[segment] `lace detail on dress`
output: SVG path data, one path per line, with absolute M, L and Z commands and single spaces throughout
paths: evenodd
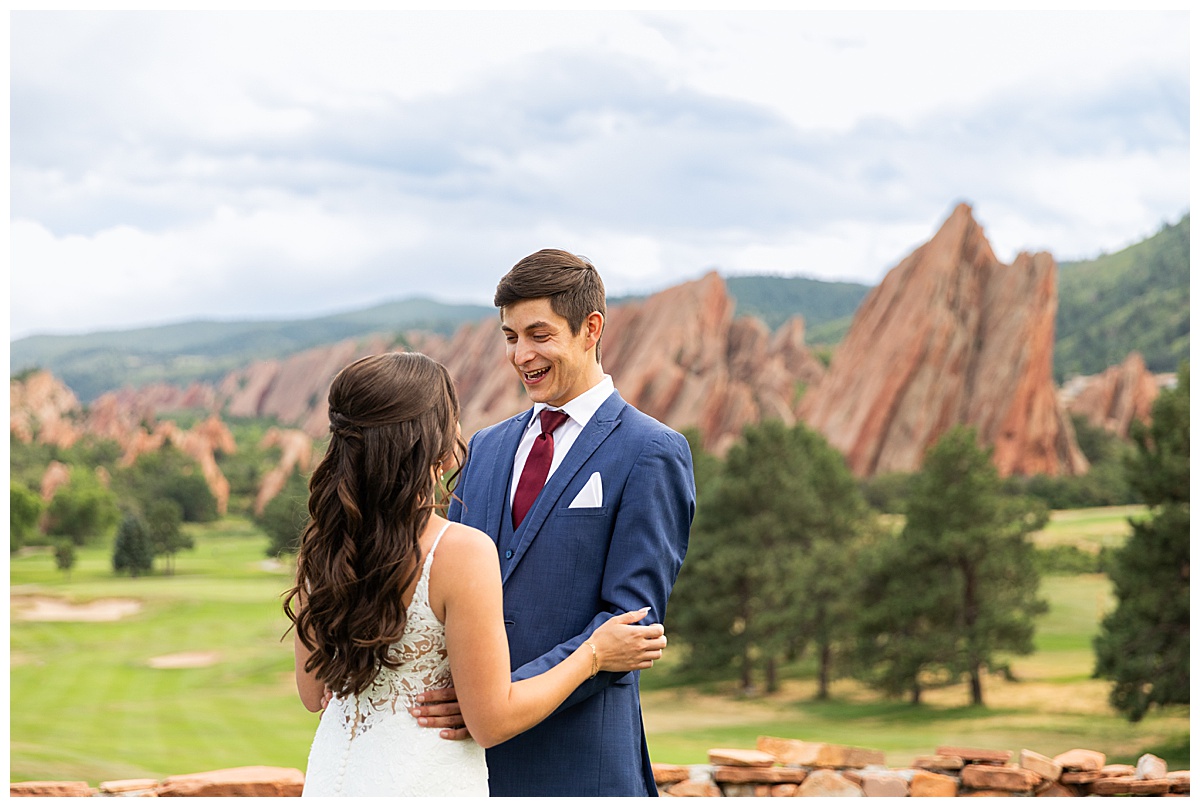
M 399 712 L 406 713 L 415 703 L 415 696 L 424 691 L 451 686 L 452 682 L 445 640 L 444 626 L 437 618 L 429 604 L 429 576 L 436 547 L 448 527 L 448 522 L 435 539 L 429 550 L 408 609 L 404 634 L 400 641 L 392 645 L 389 651 L 390 657 L 404 661 L 397 669 L 383 668 L 369 686 L 359 694 L 331 700 L 328 709 L 338 709 L 341 724 L 351 738 L 365 734 L 382 720 Z

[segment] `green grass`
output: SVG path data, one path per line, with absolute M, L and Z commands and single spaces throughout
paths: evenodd
M 47 554 L 13 558 L 10 569 L 13 594 L 37 593 L 62 596 L 76 602 L 115 597 L 141 600 L 142 612 L 117 622 L 12 622 L 10 635 L 11 671 L 10 769 L 12 779 L 83 779 L 95 784 L 105 779 L 164 776 L 201 770 L 257 764 L 303 768 L 317 719 L 298 703 L 291 680 L 291 639 L 279 641 L 287 625 L 278 596 L 289 586 L 290 570 L 266 568 L 263 552 L 267 539 L 246 523 L 231 519 L 203 528 L 193 528 L 197 549 L 179 554 L 174 577 L 115 578 L 110 572 L 107 548 L 85 548 L 68 584 Z M 220 659 L 211 666 L 188 669 L 155 669 L 146 664 L 151 657 L 182 652 L 216 652 Z
M 118 578 L 111 574 L 108 548 L 83 548 L 69 582 L 55 569 L 52 555 L 35 553 L 14 557 L 9 565 L 12 597 L 37 593 L 80 602 L 109 598 L 135 598 L 144 606 L 138 614 L 116 622 L 10 622 L 10 773 L 12 781 L 39 779 L 101 780 L 152 777 L 257 764 L 303 768 L 317 719 L 300 705 L 292 683 L 291 639 L 279 640 L 287 626 L 279 596 L 290 584 L 291 569 L 271 566 L 263 555 L 267 539 L 245 520 L 230 518 L 212 525 L 190 526 L 197 549 L 178 555 L 175 577 Z M 883 700 L 848 680 L 835 681 L 830 702 L 814 701 L 811 660 L 788 667 L 782 692 L 768 697 L 742 697 L 726 682 L 680 685 L 670 657 L 644 676 L 643 701 L 652 759 L 659 762 L 702 763 L 711 747 L 752 747 L 760 733 L 884 749 L 890 765 L 903 765 L 945 743 L 1053 753 L 1079 746 L 1104 751 L 1115 761 L 1133 761 L 1146 749 L 1160 754 L 1174 769 L 1188 767 L 1189 709 L 1178 706 L 1129 725 L 1106 705 L 1107 684 L 1091 679 L 1091 639 L 1101 614 L 1112 605 L 1107 578 L 1097 575 L 1046 578 L 1042 589 L 1051 609 L 1040 621 L 1033 656 L 1011 659 L 1016 683 L 994 676 L 985 681 L 986 708 L 968 707 L 965 685 L 929 691 L 921 707 Z M 183 652 L 216 652 L 216 664 L 188 669 L 156 669 L 147 664 L 152 657 Z M 1089 518 L 1081 513 L 1075 523 L 1081 530 Z
M 1063 545 L 1073 546 L 1095 554 L 1103 548 L 1122 545 L 1131 533 L 1128 518 L 1145 518 L 1148 512 L 1144 505 L 1121 506 L 1093 508 L 1052 512 L 1050 521 L 1045 528 L 1032 536 L 1033 542 L 1040 547 Z

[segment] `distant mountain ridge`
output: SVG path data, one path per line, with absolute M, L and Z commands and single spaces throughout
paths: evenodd
M 10 343 L 10 363 L 14 376 L 35 366 L 52 371 L 84 401 L 91 401 L 105 391 L 157 382 L 185 384 L 195 381 L 215 382 L 227 373 L 254 360 L 282 357 L 308 348 L 374 333 L 400 334 L 418 330 L 448 336 L 463 324 L 492 314 L 493 308 L 467 304 L 447 304 L 422 297 L 382 303 L 368 308 L 310 319 L 224 322 L 202 320 L 128 330 L 75 335 L 36 335 Z
M 443 303 L 424 298 L 410 298 L 314 319 L 227 322 L 197 321 L 146 328 L 68 336 L 32 336 L 10 342 L 10 365 L 15 376 L 37 366 L 51 371 L 87 403 L 109 390 L 160 382 L 185 385 L 194 381 L 215 382 L 251 361 L 284 357 L 309 348 L 384 333 L 404 344 L 407 334 L 422 331 L 448 337 L 463 325 L 496 316 L 491 306 Z M 1122 362 L 1131 351 L 1140 351 L 1152 372 L 1173 372 L 1190 347 L 1190 213 L 1174 225 L 1165 225 L 1156 235 L 1114 254 L 1059 265 L 1054 368 L 1054 379 L 1060 384 L 1073 375 L 1093 375 Z M 722 278 L 736 303 L 735 317 L 756 316 L 773 331 L 794 315 L 803 317 L 807 345 L 836 345 L 843 340 L 855 312 L 872 288 L 863 284 L 766 275 L 734 275 Z M 611 306 L 646 299 L 642 295 L 610 298 Z
M 364 309 L 312 319 L 273 321 L 195 321 L 144 328 L 77 335 L 36 335 L 11 342 L 10 361 L 14 376 L 35 367 L 50 370 L 86 403 L 110 390 L 159 382 L 185 385 L 193 381 L 216 382 L 232 371 L 255 360 L 279 358 L 317 346 L 384 333 L 404 341 L 404 335 L 418 330 L 449 337 L 462 325 L 496 316 L 494 307 L 443 303 L 421 297 L 388 302 Z M 737 303 L 736 316 L 755 316 L 773 330 L 797 313 L 810 326 L 849 318 L 870 289 L 867 285 L 778 276 L 735 276 L 725 280 Z M 610 305 L 643 300 L 644 296 L 612 297 Z

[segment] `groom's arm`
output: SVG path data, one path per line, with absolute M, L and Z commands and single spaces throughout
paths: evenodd
M 684 558 L 695 505 L 695 491 L 690 449 L 682 435 L 667 430 L 648 443 L 632 469 L 617 509 L 611 542 L 602 575 L 600 596 L 602 609 L 580 633 L 513 671 L 513 680 L 523 680 L 542 673 L 564 660 L 588 638 L 594 630 L 614 615 L 649 605 L 652 609 L 645 622 L 661 622 L 665 614 L 666 604 Z M 567 708 L 596 693 L 628 673 L 601 672 L 574 691 L 558 709 Z

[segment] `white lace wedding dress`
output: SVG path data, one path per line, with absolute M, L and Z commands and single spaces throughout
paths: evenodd
M 438 729 L 420 727 L 408 711 L 417 693 L 452 685 L 443 624 L 435 617 L 428 600 L 429 575 L 436 547 L 445 531 L 444 526 L 428 552 L 409 608 L 403 640 L 393 645 L 393 652 L 405 662 L 397 669 L 382 669 L 370 686 L 357 696 L 335 697 L 323 713 L 310 751 L 303 796 L 488 796 L 488 777 L 484 750 L 473 740 L 458 741 L 442 739 Z

